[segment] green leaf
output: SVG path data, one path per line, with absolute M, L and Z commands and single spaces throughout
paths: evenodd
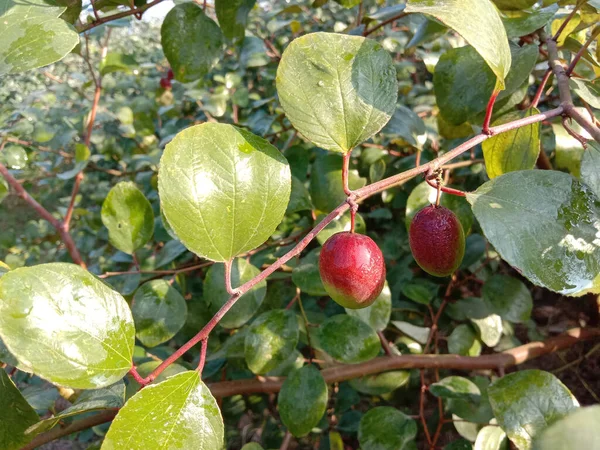
M 75 153 L 76 163 L 82 163 L 88 161 L 91 155 L 91 153 L 87 145 L 80 143 L 79 143 L 75 145 Z
M 247 24 L 249 14 L 257 0 L 215 0 L 215 10 L 223 35 L 229 40 L 237 42 L 241 42 L 244 38 L 245 34 L 245 28 Z
M 161 27 L 161 41 L 164 53 L 172 68 L 176 80 L 186 83 L 197 80 L 207 74 L 216 64 L 222 56 L 223 35 L 218 25 L 203 12 L 202 8 L 194 3 L 177 4 L 166 16 Z
M 417 432 L 417 426 L 414 420 L 403 413 L 392 407 L 383 406 L 372 408 L 361 418 L 358 433 L 358 439 L 362 450 L 399 450 L 410 449 L 412 444 L 414 445 Z
M 287 117 L 301 134 L 318 146 L 332 151 L 344 153 L 373 136 L 388 122 L 396 107 L 397 89 L 396 73 L 390 54 L 377 42 L 363 37 L 320 32 L 306 35 L 296 39 L 287 47 L 278 66 L 276 82 L 280 100 Z
M 186 302 L 179 292 L 166 281 L 161 279 L 149 281 L 138 288 L 134 295 L 131 307 L 136 330 L 136 336 L 142 344 L 148 347 L 154 347 L 171 339 L 184 326 L 187 316 L 187 307 Z
M 112 423 L 102 445 L 102 450 L 120 450 L 126 448 L 132 450 L 143 450 L 160 448 L 176 450 L 174 449 L 214 450 L 222 448 L 224 441 L 224 427 L 218 405 L 207 386 L 201 381 L 200 374 L 195 371 L 188 371 L 173 376 L 160 383 L 148 386 L 127 401 Z
M 362 0 L 335 0 L 335 2 L 346 8 L 352 8 L 355 6 L 356 6 L 361 3 Z
M 600 437 L 598 433 L 598 425 L 600 422 L 600 405 L 596 405 L 588 407 L 575 409 L 566 416 L 548 427 L 533 441 L 533 450 L 557 450 L 580 449 L 593 449 L 600 448 Z
M 364 362 L 374 358 L 378 355 L 381 344 L 379 338 L 374 330 L 358 318 L 344 314 L 340 314 L 329 318 L 320 325 L 319 332 L 319 341 L 324 351 L 338 361 L 348 364 Z
M 540 144 L 539 123 L 535 123 L 493 136 L 483 142 L 482 145 L 487 173 L 490 178 L 494 178 L 508 172 L 520 170 L 534 169 L 540 150 Z M 505 115 L 499 120 L 495 121 L 492 125 L 497 125 L 532 116 L 540 112 L 535 108 L 530 108 L 523 113 L 519 112 L 512 113 Z
M 28 427 L 38 422 L 39 418 L 34 409 L 28 403 L 9 377 L 4 369 L 0 369 L 0 447 L 4 450 L 17 450 L 27 443 L 31 440 L 31 436 L 24 435 Z
M 485 110 L 490 96 L 495 86 L 496 79 L 494 74 L 486 65 L 484 61 L 471 46 L 449 49 L 440 58 L 435 68 L 434 77 L 434 87 L 436 98 L 442 117 L 448 124 L 456 126 L 470 120 Z M 527 79 L 535 65 L 538 55 L 538 49 L 536 45 L 525 45 L 521 47 L 511 44 L 510 49 L 512 56 L 512 67 L 506 79 L 505 90 L 499 95 L 498 100 L 507 98 L 518 89 Z M 478 26 L 476 30 L 485 30 Z
M 473 450 L 473 448 L 472 443 L 465 439 L 459 439 L 450 443 L 443 448 L 443 450 Z
M 521 12 L 502 18 L 508 38 L 512 38 L 524 36 L 530 34 L 543 27 L 552 19 L 558 10 L 558 5 L 554 4 L 536 11 L 530 12 Z
M 267 240 L 282 220 L 289 200 L 291 188 L 291 174 L 286 160 L 279 151 L 265 140 L 247 131 L 226 124 L 206 123 L 188 128 L 177 135 L 167 146 L 161 160 L 159 175 L 159 192 L 163 213 L 181 242 L 191 251 L 205 258 L 217 261 L 225 261 L 255 248 Z
M 532 440 L 550 424 L 565 416 L 580 405 L 568 389 L 552 374 L 538 370 L 526 370 L 507 375 L 490 385 L 488 392 L 491 405 L 495 416 L 499 424 L 514 444 L 521 450 L 527 450 L 531 448 Z
M 392 307 L 392 297 L 388 282 L 386 281 L 380 294 L 373 304 L 365 308 L 359 309 L 345 309 L 346 313 L 363 321 L 376 331 L 383 331 L 387 326 L 390 320 Z
M 387 394 L 407 384 L 410 379 L 410 370 L 395 370 L 366 376 L 353 379 L 349 381 L 350 386 L 357 391 L 367 395 L 380 396 Z
M 295 348 L 298 342 L 299 336 L 298 322 L 295 314 L 290 310 L 271 310 L 260 315 L 250 326 L 245 338 L 244 352 L 246 361 L 250 370 L 256 374 L 263 374 L 273 369 L 286 360 L 289 355 Z
M 282 422 L 294 436 L 301 437 L 306 435 L 318 424 L 326 410 L 328 399 L 328 392 L 326 382 L 318 369 L 313 365 L 307 365 L 291 373 L 284 382 L 278 397 L 278 407 Z
M 79 42 L 79 36 L 73 27 L 62 19 L 58 18 L 67 8 L 41 0 L 36 0 L 25 2 L 20 2 L 13 0 L 5 0 L 0 7 L 0 76 L 26 71 L 51 64 L 64 58 Z
M 461 324 L 453 330 L 448 339 L 448 349 L 449 353 L 467 356 L 478 356 L 481 351 L 481 344 L 476 334 L 469 325 Z
M 241 450 L 264 450 L 262 446 L 260 444 L 254 443 L 249 443 L 245 445 L 244 445 Z
M 259 309 L 265 297 L 267 289 L 267 285 L 266 281 L 261 281 L 244 294 L 224 316 L 220 321 L 220 325 L 226 328 L 238 328 L 248 322 Z M 209 310 L 212 315 L 216 314 L 220 308 L 224 305 L 231 296 L 227 292 L 224 281 L 225 277 L 224 264 L 214 264 L 208 271 L 204 283 L 204 298 L 210 302 Z M 232 262 L 231 275 L 231 282 L 233 287 L 237 287 L 252 279 L 260 273 L 260 270 L 243 258 L 237 258 Z
M 471 320 L 479 331 L 480 340 L 489 347 L 493 347 L 497 345 L 502 335 L 503 327 L 501 318 L 496 314 L 491 314 L 482 318 L 473 318 Z
M 438 382 L 431 384 L 429 388 L 430 392 L 436 397 L 445 398 L 461 399 L 478 403 L 480 400 L 480 390 L 473 382 L 466 378 L 458 376 L 450 376 L 442 379 Z
M 473 450 L 504 450 L 508 449 L 508 443 L 506 439 L 506 434 L 499 426 L 485 426 L 478 433 Z
M 575 93 L 582 99 L 589 103 L 593 107 L 600 110 L 600 84 L 576 78 L 570 78 L 570 86 Z
M 310 193 L 312 201 L 316 209 L 321 212 L 328 213 L 334 209 L 342 202 L 346 199 L 341 180 L 343 159 L 340 155 L 322 152 L 318 154 L 312 166 L 310 182 Z M 348 183 L 350 189 L 357 189 L 365 185 L 367 180 L 360 177 L 357 170 L 351 169 L 348 174 Z
M 452 414 L 470 422 L 477 423 L 487 423 L 493 418 L 493 414 L 488 397 L 488 387 L 490 383 L 487 377 L 474 377 L 470 380 L 478 387 L 480 395 L 480 401 L 476 402 L 459 398 L 451 398 L 447 399 L 447 407 Z
M 530 292 L 526 285 L 516 278 L 505 275 L 495 274 L 491 278 L 487 279 L 483 287 L 482 292 L 483 299 L 493 307 L 494 312 L 504 319 L 511 322 L 520 323 L 527 322 L 530 318 L 533 302 Z
M 292 176 L 292 180 L 290 200 L 287 207 L 286 211 L 287 215 L 295 212 L 310 210 L 312 209 L 312 204 L 308 190 L 305 186 L 304 183 L 294 176 Z
M 422 344 L 426 343 L 430 334 L 431 330 L 430 328 L 417 326 L 405 321 L 392 321 L 391 323 L 403 333 L 413 339 Z
M 69 417 L 95 410 L 116 409 L 123 407 L 125 396 L 125 384 L 120 380 L 119 382 L 107 388 L 94 390 L 86 390 L 81 393 L 73 405 L 69 407 L 52 417 L 40 421 L 31 426 L 27 430 L 27 434 L 34 436 L 55 427 L 61 421 Z
M 349 211 L 331 222 L 317 234 L 317 240 L 322 246 L 332 235 L 345 231 L 350 231 L 351 225 L 351 219 Z M 355 233 L 366 234 L 366 224 L 361 214 L 357 213 L 355 217 Z M 326 216 L 326 214 L 318 214 L 315 224 L 320 223 Z
M 9 194 L 9 188 L 8 184 L 4 178 L 0 178 L 0 204 Z
M 310 295 L 319 296 L 324 296 L 328 295 L 321 280 L 319 268 L 319 262 L 320 248 L 315 248 L 302 258 L 297 266 L 293 268 L 292 275 L 292 281 L 301 291 Z
M 113 52 L 109 52 L 106 56 L 102 61 L 100 67 L 100 71 L 101 75 L 105 75 L 110 73 L 119 72 L 123 72 L 127 74 L 131 74 L 137 65 L 136 59 L 132 56 Z
M 567 37 L 576 30 L 581 21 L 581 17 L 579 13 L 577 13 L 573 16 L 565 15 L 552 21 L 551 26 L 551 30 L 550 35 L 555 36 L 559 29 L 562 25 L 568 18 L 568 22 L 562 31 L 560 35 L 557 40 L 557 46 L 562 47 Z
M 554 171 L 537 171 L 533 170 L 508 173 L 486 183 L 472 193 L 467 194 L 467 198 L 488 240 L 505 260 L 536 285 L 567 295 L 581 295 L 587 292 L 600 292 L 600 244 L 597 238 L 600 225 L 600 201 L 589 188 L 567 174 Z
M 498 87 L 504 90 L 504 81 L 511 67 L 511 56 L 506 33 L 497 11 L 489 0 L 442 0 L 434 2 L 427 0 L 410 0 L 406 8 L 406 12 L 413 12 L 426 14 L 434 17 L 445 25 L 453 29 L 475 48 L 498 79 Z
M 7 167 L 14 169 L 22 169 L 27 166 L 28 158 L 27 154 L 24 148 L 20 146 L 16 145 L 7 145 L 0 154 L 0 161 L 4 162 Z
M 111 385 L 122 378 L 131 368 L 134 343 L 134 324 L 129 307 L 122 297 L 79 266 L 65 263 L 52 263 L 20 268 L 9 272 L 0 278 L 0 336 L 8 349 L 18 360 L 18 368 L 27 372 L 31 372 L 56 384 L 79 389 L 92 389 Z
M 113 246 L 127 254 L 132 254 L 138 249 L 144 246 L 152 237 L 154 230 L 154 217 L 151 204 L 133 182 L 120 182 L 111 189 L 103 203 L 101 214 L 103 224 L 108 229 L 110 242 Z
M 535 4 L 538 0 L 492 0 L 496 5 L 499 9 L 503 10 L 516 11 L 529 8 Z
M 436 295 L 439 290 L 439 285 L 436 284 L 426 279 L 415 279 L 402 285 L 401 291 L 404 296 L 415 302 L 426 305 L 430 303 Z
M 240 66 L 245 68 L 260 67 L 267 65 L 270 61 L 270 58 L 267 54 L 267 49 L 263 40 L 255 36 L 250 35 L 245 37 L 240 54 Z
M 581 180 L 590 187 L 597 197 L 600 198 L 600 144 L 595 141 L 589 141 L 587 147 L 584 151 L 581 162 Z
M 427 140 L 427 132 L 423 120 L 414 112 L 410 109 L 402 105 L 398 105 L 391 119 L 383 129 L 382 134 L 390 135 L 393 141 L 400 138 L 412 146 L 421 149 Z

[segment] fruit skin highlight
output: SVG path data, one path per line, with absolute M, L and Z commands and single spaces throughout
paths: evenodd
M 330 237 L 323 246 L 320 253 L 319 264 L 320 275 L 325 289 L 332 299 L 345 308 L 354 309 L 364 308 L 372 304 L 382 291 L 385 281 L 386 271 L 384 258 L 382 252 L 373 240 L 366 236 L 350 232 L 340 232 Z
M 409 231 L 409 243 L 413 256 L 420 267 L 429 274 L 439 277 L 445 277 L 451 275 L 460 265 L 464 256 L 465 248 L 465 238 L 463 229 L 456 215 L 450 209 L 440 206 L 430 205 L 419 211 L 412 220 Z

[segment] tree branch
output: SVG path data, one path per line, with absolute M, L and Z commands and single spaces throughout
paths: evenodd
M 155 0 L 141 7 L 132 9 L 111 15 L 103 17 L 91 23 L 81 27 L 76 30 L 81 33 L 89 30 L 108 22 L 116 20 L 122 18 L 137 14 L 140 17 L 147 10 L 163 1 L 164 0 Z

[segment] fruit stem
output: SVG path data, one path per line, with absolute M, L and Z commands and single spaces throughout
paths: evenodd
M 225 270 L 224 271 L 225 275 L 224 277 L 226 290 L 228 294 L 232 295 L 235 293 L 235 289 L 232 288 L 231 279 L 231 268 L 233 260 L 233 258 L 229 260 L 224 262 L 224 266 Z
M 342 177 L 342 181 L 344 192 L 348 198 L 348 203 L 350 204 L 351 208 L 350 212 L 351 216 L 351 225 L 350 230 L 353 234 L 355 230 L 355 219 L 356 213 L 358 209 L 358 205 L 354 202 L 352 198 L 354 194 L 352 190 L 350 190 L 349 185 L 349 175 L 348 177 L 349 170 L 349 166 L 352 149 L 349 149 L 343 156 Z
M 492 135 L 492 131 L 490 129 L 490 124 L 492 116 L 493 108 L 496 100 L 500 92 L 500 90 L 495 89 L 492 93 L 487 106 L 483 125 L 482 129 L 482 133 L 488 135 L 488 136 Z
M 441 192 L 462 197 L 466 197 L 466 192 L 456 189 L 447 187 L 443 185 L 443 179 L 441 170 L 434 172 L 430 170 L 425 177 L 426 182 L 432 187 L 437 189 L 438 191 L 436 199 L 436 206 L 439 206 L 439 202 L 441 198 Z
M 201 341 L 201 346 L 199 363 L 197 369 L 196 369 L 200 376 L 201 378 L 206 359 L 207 347 L 207 345 L 208 337 Z

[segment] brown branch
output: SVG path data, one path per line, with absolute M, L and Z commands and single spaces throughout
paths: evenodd
M 408 13 L 404 12 L 401 13 L 386 20 L 369 30 L 365 29 L 363 36 L 367 36 L 371 34 L 384 26 L 402 18 L 408 15 Z
M 164 0 L 155 0 L 141 7 L 125 11 L 111 15 L 103 17 L 79 28 L 76 30 L 80 33 L 87 31 L 108 22 L 133 15 L 137 15 L 139 17 L 147 10 L 163 1 Z

